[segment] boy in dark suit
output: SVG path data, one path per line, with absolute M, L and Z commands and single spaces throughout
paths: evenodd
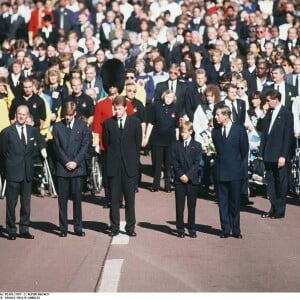
M 180 128 L 180 133 L 182 140 L 176 142 L 172 144 L 172 161 L 175 177 L 175 189 L 176 211 L 176 225 L 178 232 L 178 237 L 183 238 L 185 237 L 184 228 L 184 216 L 185 198 L 187 198 L 188 216 L 188 229 L 191 237 L 196 239 L 195 214 L 196 203 L 199 186 L 199 175 L 200 163 L 202 152 L 201 144 L 192 139 L 193 127 L 191 122 L 185 121 Z

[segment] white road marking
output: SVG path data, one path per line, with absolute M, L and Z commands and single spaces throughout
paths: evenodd
M 114 245 L 128 244 L 129 242 L 129 237 L 126 233 L 125 235 L 125 227 L 126 223 L 125 221 L 121 221 L 120 224 L 120 231 L 121 233 L 116 236 L 113 237 L 111 244 Z
M 96 291 L 97 293 L 114 292 L 118 292 L 118 288 L 120 277 L 122 265 L 124 260 L 122 259 L 114 259 L 110 260 L 107 260 L 105 264 L 100 284 L 97 286 Z

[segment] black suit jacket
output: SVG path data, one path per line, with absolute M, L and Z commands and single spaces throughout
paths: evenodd
M 70 177 L 85 176 L 87 170 L 85 158 L 86 158 L 92 139 L 91 134 L 91 130 L 88 128 L 86 123 L 79 119 L 75 119 L 72 130 L 69 136 L 67 125 L 64 120 L 54 124 L 53 134 L 55 158 L 56 176 L 65 177 Z M 77 167 L 75 170 L 69 171 L 65 166 L 69 161 L 74 161 L 77 163 Z
M 280 109 L 269 134 L 269 128 L 272 116 L 271 111 L 266 115 L 263 125 L 260 147 L 259 156 L 263 157 L 264 161 L 269 162 L 278 162 L 278 157 L 283 157 L 287 160 L 291 158 L 292 151 L 293 137 L 293 116 L 290 110 L 283 106 Z
M 25 19 L 21 16 L 20 15 L 18 16 L 16 21 L 12 22 L 11 21 L 11 16 L 12 18 L 11 14 L 7 19 L 8 26 L 7 37 L 10 39 L 25 39 L 23 40 L 27 41 L 27 35 L 28 37 L 26 22 L 25 24 Z
M 65 33 L 65 37 L 67 37 L 68 34 L 71 29 L 72 29 L 73 25 L 73 12 L 69 9 L 65 8 L 63 14 L 64 22 L 63 26 L 64 25 L 62 29 L 63 29 Z M 61 13 L 60 8 L 58 8 L 53 11 L 53 13 L 55 26 L 57 29 L 61 29 L 60 26 L 60 20 L 62 12 Z
M 290 111 L 292 108 L 292 102 L 291 98 L 297 96 L 297 92 L 295 87 L 286 83 L 285 84 L 285 107 L 287 107 Z M 263 88 L 262 93 L 265 95 L 267 91 L 276 89 L 275 88 L 275 84 L 272 84 Z
M 139 172 L 139 156 L 142 139 L 142 131 L 140 121 L 136 118 L 132 116 L 127 115 L 125 123 L 123 129 L 119 129 L 117 120 L 116 116 L 106 120 L 103 124 L 103 144 L 106 150 L 106 151 L 107 176 L 115 176 L 120 174 L 122 163 L 125 168 L 128 177 L 138 176 Z
M 222 127 L 214 128 L 212 132 L 212 136 L 213 142 L 215 146 L 216 151 L 215 166 L 215 177 L 217 181 L 230 181 L 241 180 L 245 178 L 246 174 L 245 165 L 244 161 L 248 154 L 249 146 L 247 133 L 244 127 L 236 123 L 232 123 L 232 126 L 225 141 L 222 135 Z
M 240 99 L 236 99 L 237 105 L 237 120 L 236 118 L 235 122 L 241 125 L 242 126 L 244 126 L 246 115 L 246 102 Z M 221 101 L 215 104 L 213 112 L 214 120 L 214 127 L 219 127 L 215 119 L 216 111 L 220 106 L 225 104 L 225 100 L 223 101 Z
M 203 105 L 203 96 L 204 90 L 203 90 L 201 95 L 200 92 L 199 94 L 197 85 L 194 82 L 193 84 L 187 87 L 185 95 L 185 107 L 186 113 L 190 120 L 191 121 L 193 121 L 194 115 L 194 113 L 197 108 L 199 104 L 202 105 Z
M 24 181 L 22 180 L 32 181 L 33 177 L 33 158 L 35 154 L 36 144 L 40 150 L 46 147 L 46 143 L 39 133 L 39 130 L 29 125 L 26 125 L 27 137 L 27 143 L 25 147 L 20 138 L 15 124 L 5 128 L 1 133 L 0 138 L 0 146 L 1 158 L 3 158 L 5 162 L 5 176 L 8 181 L 19 182 Z
M 177 84 L 175 93 L 176 95 L 176 100 L 175 104 L 177 112 L 178 112 L 180 117 L 184 116 L 186 113 L 185 106 L 185 102 L 186 84 L 177 80 Z M 169 89 L 168 80 L 157 84 L 154 95 L 154 100 L 160 102 L 162 101 L 161 97 L 164 91 L 168 90 Z
M 172 144 L 172 165 L 174 170 L 175 178 L 175 184 L 182 184 L 179 178 L 185 174 L 189 178 L 189 182 L 193 184 L 199 184 L 199 177 L 200 163 L 202 152 L 202 148 L 201 144 L 192 139 L 185 152 L 183 141 L 177 141 Z

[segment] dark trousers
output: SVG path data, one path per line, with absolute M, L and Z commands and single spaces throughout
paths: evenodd
M 198 191 L 198 185 L 193 185 L 189 183 L 185 184 L 176 184 L 175 187 L 176 214 L 176 226 L 179 233 L 183 233 L 184 231 L 184 217 L 185 199 L 187 199 L 188 217 L 188 229 L 190 233 L 192 233 L 196 231 L 195 222 L 195 215 L 196 203 Z
M 153 188 L 154 189 L 158 189 L 160 186 L 160 181 L 162 168 L 162 164 L 164 165 L 165 185 L 166 189 L 170 187 L 170 181 L 171 159 L 171 147 L 169 146 L 161 146 L 153 145 L 152 148 L 152 163 L 154 171 Z
M 135 193 L 137 180 L 137 176 L 129 177 L 122 163 L 120 171 L 116 176 L 108 176 L 108 182 L 110 187 L 111 197 L 110 219 L 111 225 L 111 230 L 116 233 L 119 232 L 120 220 L 120 200 L 123 194 L 124 195 L 125 201 L 125 218 L 126 224 L 125 228 L 126 232 L 133 232 L 135 227 L 136 220 L 135 215 Z
M 217 195 L 219 207 L 219 211 L 221 227 L 222 233 L 227 234 L 233 233 L 234 234 L 240 234 L 240 198 L 242 186 L 242 180 L 238 180 L 234 181 L 217 181 Z
M 105 150 L 103 150 L 100 155 L 100 159 L 102 171 L 102 178 L 105 195 L 106 200 L 109 204 L 111 201 L 110 188 L 109 188 L 107 172 L 106 155 L 107 154 Z
M 20 182 L 7 181 L 6 192 L 6 227 L 9 234 L 14 234 L 17 232 L 16 223 L 16 218 L 15 211 L 19 194 L 20 196 L 20 204 L 21 202 L 20 214 L 19 233 L 29 233 L 30 213 L 31 191 L 32 185 L 32 181 L 25 181 L 27 180 Z
M 274 214 L 283 215 L 285 214 L 286 201 L 286 197 L 288 190 L 288 180 L 289 176 L 288 174 L 289 166 L 286 164 L 283 168 L 278 168 L 277 163 L 269 162 L 265 162 L 266 177 L 267 185 L 267 196 L 271 203 L 271 208 L 270 212 Z
M 71 199 L 73 200 L 73 208 L 74 230 L 77 231 L 82 231 L 82 191 L 83 187 L 84 177 L 79 176 L 77 177 L 57 177 L 58 187 L 58 193 L 59 215 L 59 227 L 62 232 L 68 232 L 68 218 L 67 214 L 68 206 L 68 200 Z

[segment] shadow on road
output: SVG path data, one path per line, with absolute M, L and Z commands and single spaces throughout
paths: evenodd
M 139 222 L 138 225 L 139 226 L 143 228 L 144 228 L 161 232 L 166 234 L 173 235 L 177 235 L 177 231 L 173 229 L 166 225 L 157 224 L 153 224 L 148 222 Z
M 58 235 L 59 229 L 60 228 L 56 225 L 50 222 L 36 221 L 37 222 L 31 221 L 30 223 L 30 227 L 35 229 L 38 230 L 46 232 L 52 234 Z
M 84 194 L 82 198 L 82 202 L 84 202 L 97 205 L 102 206 L 103 206 L 108 202 L 104 199 L 106 198 L 101 196 L 95 195 L 88 195 Z
M 109 228 L 108 224 L 102 222 L 90 221 L 83 221 L 83 228 L 85 229 L 92 230 L 98 232 L 107 234 L 108 232 L 109 234 Z

